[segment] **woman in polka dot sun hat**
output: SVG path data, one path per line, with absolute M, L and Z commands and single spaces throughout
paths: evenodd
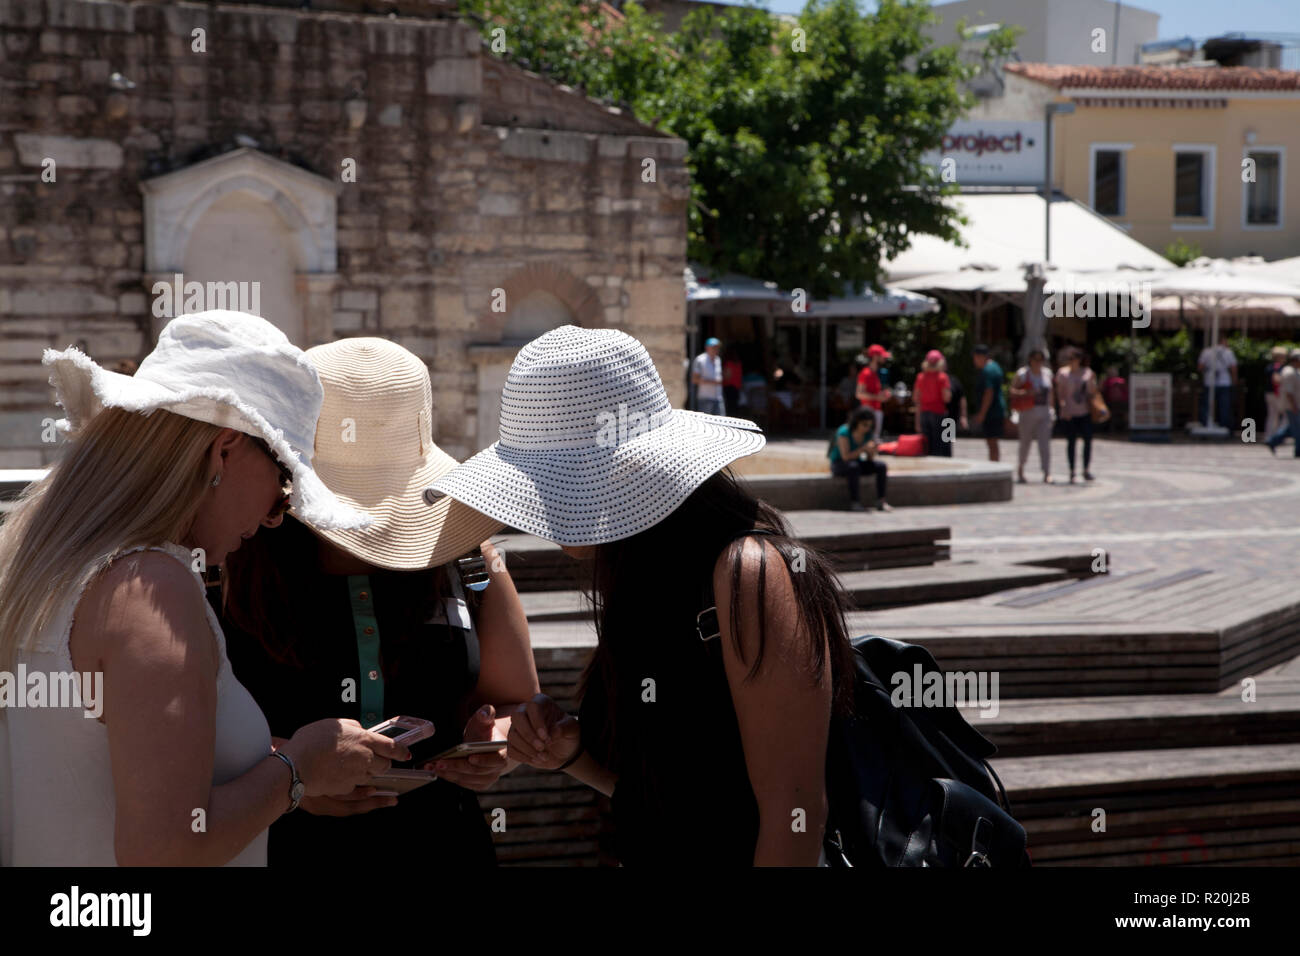
M 448 495 L 506 524 L 551 540 L 588 565 L 598 646 L 583 678 L 579 716 L 568 715 L 545 694 L 518 708 L 511 725 L 509 757 L 542 769 L 561 769 L 610 796 L 616 824 L 616 853 L 625 865 L 695 862 L 721 866 L 761 864 L 814 865 L 820 861 L 825 813 L 825 756 L 831 715 L 851 711 L 852 673 L 842 594 L 824 559 L 792 539 L 781 515 L 751 494 L 726 466 L 763 448 L 765 439 L 752 422 L 673 409 L 645 346 L 621 331 L 563 326 L 539 337 L 519 351 L 502 393 L 499 441 L 433 483 L 431 493 Z M 795 833 L 789 823 L 794 808 L 806 811 L 806 829 Z

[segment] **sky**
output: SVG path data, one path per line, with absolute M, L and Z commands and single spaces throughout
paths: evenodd
M 1300 0 L 1141 0 L 1127 5 L 1160 14 L 1159 39 L 1166 40 L 1187 36 L 1204 37 L 1231 32 L 1300 33 Z M 766 0 L 766 6 L 776 13 L 796 13 L 804 7 L 804 0 Z M 874 9 L 874 4 L 867 0 L 866 6 Z M 740 0 L 719 0 L 725 3 L 736 2 Z

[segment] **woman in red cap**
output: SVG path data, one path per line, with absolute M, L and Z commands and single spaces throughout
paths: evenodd
M 944 359 L 940 351 L 932 349 L 927 353 L 922 368 L 915 381 L 914 388 L 916 407 L 916 431 L 926 437 L 927 454 L 950 457 L 952 453 L 951 443 L 943 439 L 943 424 L 952 395 L 951 385 L 948 375 L 940 369 Z

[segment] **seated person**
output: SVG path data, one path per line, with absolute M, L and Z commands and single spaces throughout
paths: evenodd
M 874 430 L 875 420 L 871 409 L 863 407 L 856 410 L 849 416 L 848 423 L 840 427 L 833 437 L 828 450 L 832 475 L 847 478 L 850 502 L 849 509 L 853 511 L 867 510 L 860 500 L 860 481 L 863 474 L 875 474 L 877 498 L 877 509 L 881 511 L 893 511 L 892 507 L 886 502 L 887 466 L 874 458 L 877 442 L 869 437 Z

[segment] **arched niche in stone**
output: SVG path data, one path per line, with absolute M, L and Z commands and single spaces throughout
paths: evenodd
M 146 279 L 155 336 L 171 315 L 194 310 L 196 281 L 201 289 L 203 308 L 231 308 L 258 313 L 284 331 L 301 348 L 332 340 L 333 290 L 337 277 L 336 209 L 339 184 L 249 148 L 242 148 L 142 182 L 144 201 Z M 171 288 L 170 304 L 159 282 Z M 159 314 L 169 304 L 170 314 Z
M 477 448 L 485 448 L 499 437 L 500 396 L 511 365 L 520 347 L 545 332 L 566 324 L 596 327 L 604 314 L 595 289 L 558 264 L 540 263 L 523 267 L 510 275 L 502 286 L 506 308 L 504 312 L 485 312 L 479 320 L 480 339 L 469 346 L 469 355 L 477 371 Z

